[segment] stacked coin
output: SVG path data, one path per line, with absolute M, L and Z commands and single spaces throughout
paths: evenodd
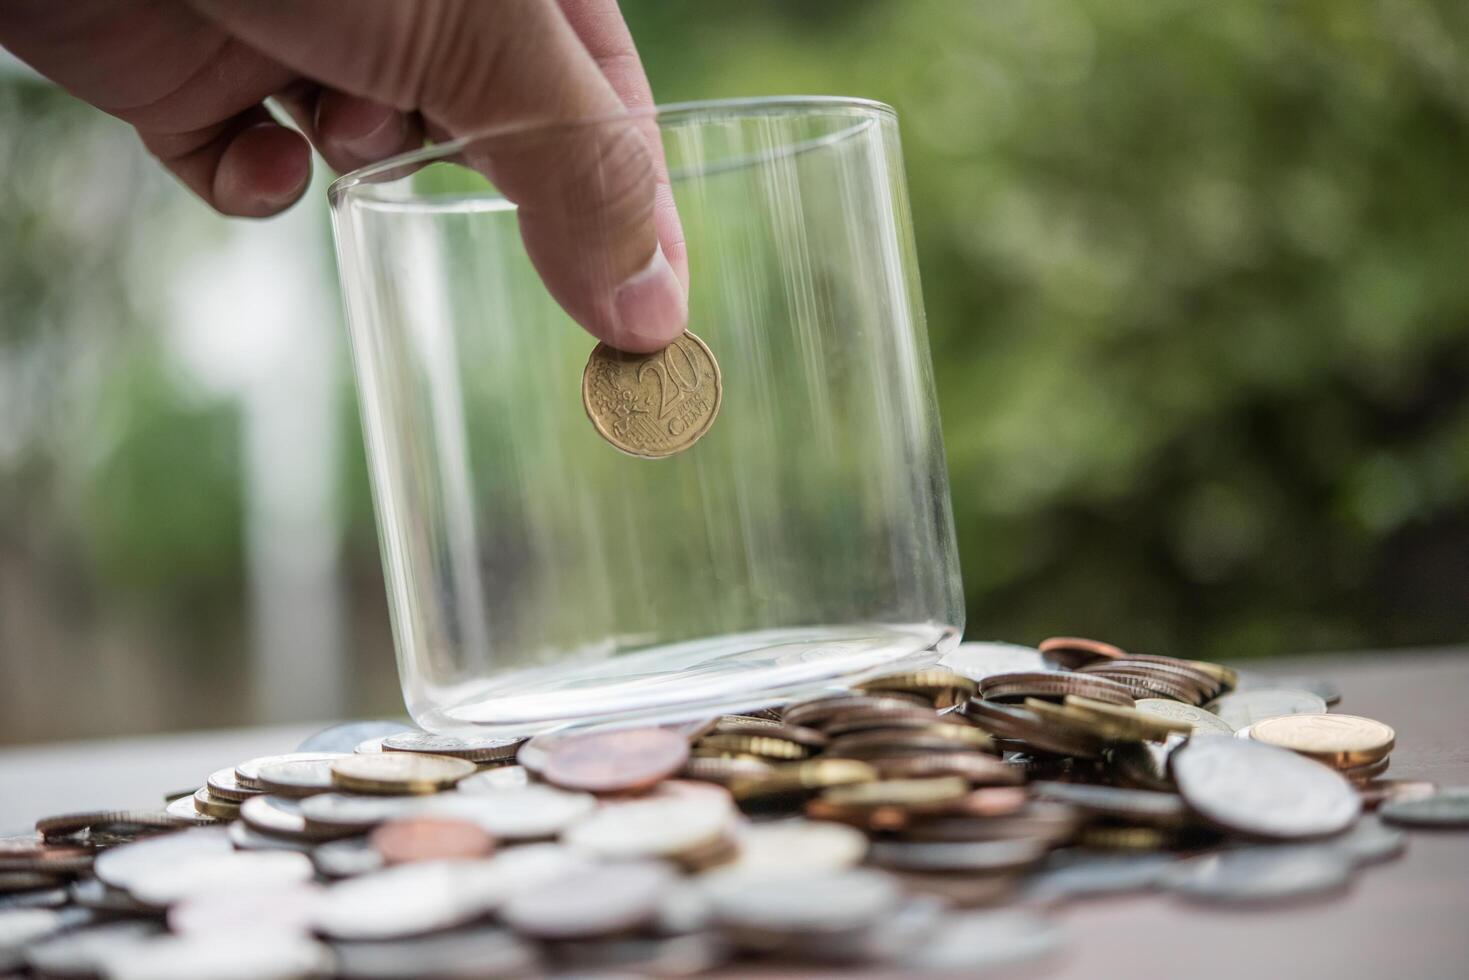
M 1395 744 L 1395 731 L 1389 726 L 1373 719 L 1343 714 L 1297 714 L 1274 717 L 1252 723 L 1246 731 L 1250 739 L 1288 749 L 1332 767 L 1356 784 L 1370 783 L 1386 771 L 1390 763 L 1389 756 Z
M 647 728 L 562 732 L 525 739 L 456 738 L 414 731 L 394 722 L 337 725 L 290 753 L 224 767 L 159 811 L 98 811 L 43 818 L 34 835 L 0 841 L 0 972 L 121 977 L 404 977 L 561 971 L 684 976 L 718 968 L 738 956 L 873 967 L 897 975 L 936 969 L 955 974 L 1048 954 L 1059 942 L 1046 910 L 1059 903 L 1126 890 L 1164 889 L 1192 902 L 1265 902 L 1340 889 L 1358 868 L 1401 852 L 1405 835 L 1359 813 L 1381 804 L 1383 821 L 1434 827 L 1469 825 L 1469 792 L 1380 778 L 1395 736 L 1373 720 L 1326 713 L 1330 685 L 1307 678 L 1235 691 L 1232 670 L 1197 661 L 1141 654 L 1073 636 L 1030 646 L 962 644 L 937 667 L 868 679 L 853 689 L 750 712 Z

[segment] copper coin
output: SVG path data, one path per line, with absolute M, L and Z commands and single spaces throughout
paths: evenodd
M 476 824 L 461 820 L 429 817 L 416 817 L 386 822 L 369 834 L 369 842 L 388 865 L 404 864 L 418 861 L 479 858 L 489 855 L 494 849 L 494 839 Z
M 689 748 L 686 738 L 670 730 L 658 728 L 617 730 L 568 738 L 556 742 L 550 751 L 541 774 L 547 781 L 564 788 L 603 793 L 625 792 L 646 789 L 682 769 L 689 759 Z
M 822 726 L 822 730 L 830 737 L 866 730 L 900 728 L 922 728 L 933 724 L 940 719 L 931 708 L 914 705 L 906 707 L 890 706 L 885 708 L 859 709 L 841 712 L 828 719 Z
M 1102 659 L 1122 659 L 1128 656 L 1127 652 L 1114 645 L 1099 641 L 1076 637 L 1053 637 L 1042 641 L 1037 647 L 1048 660 L 1069 667 L 1074 667 Z
M 762 736 L 780 739 L 811 748 L 822 748 L 827 742 L 827 736 L 820 731 L 775 720 L 743 716 L 726 715 L 718 719 L 712 729 L 712 735 Z
M 847 712 L 859 710 L 932 709 L 928 699 L 915 695 L 887 691 L 880 694 L 867 695 L 858 694 L 826 696 L 794 703 L 788 706 L 781 717 L 789 724 L 822 728 L 829 719 Z
M 946 814 L 958 816 L 992 817 L 1005 816 L 1019 811 L 1025 807 L 1029 800 L 1029 794 L 1025 789 L 1014 786 L 998 786 L 974 790 L 945 809 Z
M 54 874 L 88 870 L 92 865 L 96 851 L 89 847 L 47 844 L 35 837 L 25 836 L 16 838 L 0 839 L 0 872 L 28 872 Z
M 979 682 L 979 694 L 985 700 L 1022 700 L 1026 697 L 1053 698 L 1059 700 L 1070 694 L 1129 707 L 1135 706 L 1130 688 L 1114 680 L 1080 673 L 1058 671 L 1054 672 L 1020 672 L 1009 674 L 994 675 Z

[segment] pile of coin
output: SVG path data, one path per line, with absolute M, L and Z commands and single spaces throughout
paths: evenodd
M 930 669 L 879 677 L 816 698 L 670 726 L 561 732 L 524 739 L 454 738 L 376 721 L 334 727 L 289 753 L 222 768 L 157 811 L 99 811 L 42 818 L 33 834 L 0 840 L 0 972 L 67 977 L 402 977 L 601 972 L 687 976 L 746 959 L 911 972 L 968 971 L 1046 956 L 1060 945 L 1055 908 L 1089 896 L 1158 889 L 1188 901 L 1261 903 L 1310 897 L 1342 889 L 1357 868 L 1401 852 L 1405 834 L 1387 825 L 1469 826 L 1469 792 L 1383 777 L 1396 735 L 1382 722 L 1327 711 L 1339 697 L 1329 685 L 1305 678 L 1275 689 L 1212 663 L 1128 652 L 1100 641 L 1058 637 L 1035 647 L 963 643 Z

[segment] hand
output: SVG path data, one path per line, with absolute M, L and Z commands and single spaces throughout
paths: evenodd
M 79 97 L 133 125 L 149 150 L 195 193 L 224 214 L 259 217 L 278 213 L 300 197 L 310 180 L 310 149 L 300 134 L 275 122 L 261 103 L 274 95 L 334 169 L 348 170 L 422 144 L 425 134 L 440 140 L 509 125 L 610 115 L 653 105 L 649 85 L 615 0 L 45 0 L 8 0 L 0 6 L 0 44 Z M 590 128 L 567 143 L 473 160 L 516 205 L 527 250 L 557 302 L 594 335 L 630 352 L 660 349 L 681 333 L 687 318 L 687 258 L 659 144 L 651 127 L 630 122 Z

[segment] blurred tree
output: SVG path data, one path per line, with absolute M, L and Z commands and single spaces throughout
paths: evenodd
M 968 594 L 970 636 L 1034 639 L 1058 630 L 1099 634 L 1142 649 L 1212 656 L 1463 640 L 1469 595 L 1469 277 L 1462 271 L 1469 225 L 1469 9 L 1446 0 L 1209 4 L 1175 0 L 1139 5 L 1090 0 L 702 5 L 624 2 L 660 100 L 801 92 L 873 96 L 900 111 Z

